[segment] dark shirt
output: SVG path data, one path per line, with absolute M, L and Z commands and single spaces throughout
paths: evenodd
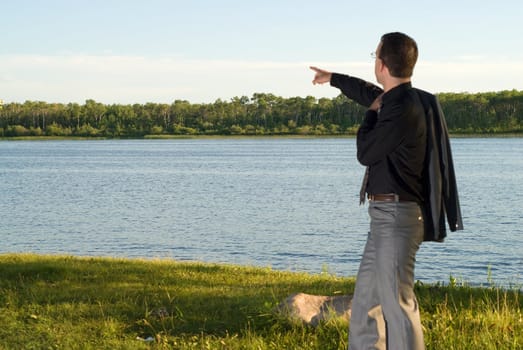
M 397 194 L 401 200 L 415 201 L 419 203 L 424 202 L 422 177 L 426 148 L 426 121 L 424 108 L 416 92 L 409 83 L 404 83 L 386 92 L 382 97 L 382 104 L 379 112 L 368 110 L 357 134 L 357 156 L 360 163 L 369 167 L 369 176 L 366 192 L 370 194 Z M 348 97 L 365 106 L 369 106 L 382 91 L 377 87 L 371 87 L 360 79 L 340 74 L 332 74 L 331 85 L 339 88 Z

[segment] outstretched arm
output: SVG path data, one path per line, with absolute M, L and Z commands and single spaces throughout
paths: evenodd
M 379 95 L 383 93 L 383 89 L 371 83 L 355 77 L 331 72 L 312 66 L 309 68 L 315 72 L 313 84 L 323 84 L 329 82 L 331 86 L 339 88 L 344 95 L 358 103 L 368 108 L 376 99 Z

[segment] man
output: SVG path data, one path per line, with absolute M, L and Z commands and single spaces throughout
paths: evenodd
M 345 95 L 368 108 L 357 135 L 357 155 L 359 162 L 367 167 L 361 194 L 362 204 L 367 194 L 369 201 L 370 230 L 358 272 L 352 305 L 349 339 L 349 350 L 380 349 L 396 350 L 425 349 L 418 306 L 414 291 L 414 273 L 415 255 L 423 240 L 441 240 L 445 237 L 444 214 L 445 210 L 452 230 L 462 229 L 451 155 L 443 115 L 434 96 L 412 87 L 411 78 L 418 55 L 417 43 L 404 33 L 390 33 L 383 35 L 375 53 L 375 77 L 384 89 L 357 78 L 311 67 L 315 71 L 314 84 L 329 83 L 341 90 Z

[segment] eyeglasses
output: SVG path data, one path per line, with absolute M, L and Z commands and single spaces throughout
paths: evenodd
M 378 58 L 379 58 L 376 52 L 374 51 L 370 53 L 371 58 L 375 59 Z

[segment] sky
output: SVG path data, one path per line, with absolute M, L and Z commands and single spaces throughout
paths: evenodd
M 352 75 L 375 82 L 371 52 L 375 50 L 382 34 L 395 31 L 407 33 L 417 41 L 420 54 L 412 81 L 414 86 L 433 92 L 480 92 L 523 89 L 523 2 L 519 0 L 475 1 L 463 0 L 417 1 L 376 1 L 240 0 L 149 0 L 145 1 L 127 0 L 20 0 L 2 1 L 0 9 L 0 97 L 5 103 L 31 101 L 84 103 L 88 99 L 108 104 L 159 103 L 171 103 L 176 100 L 187 100 L 192 103 L 207 103 L 260 93 L 270 93 L 284 97 L 302 96 L 335 97 L 340 91 L 326 84 L 313 86 L 311 65 L 333 71 Z

